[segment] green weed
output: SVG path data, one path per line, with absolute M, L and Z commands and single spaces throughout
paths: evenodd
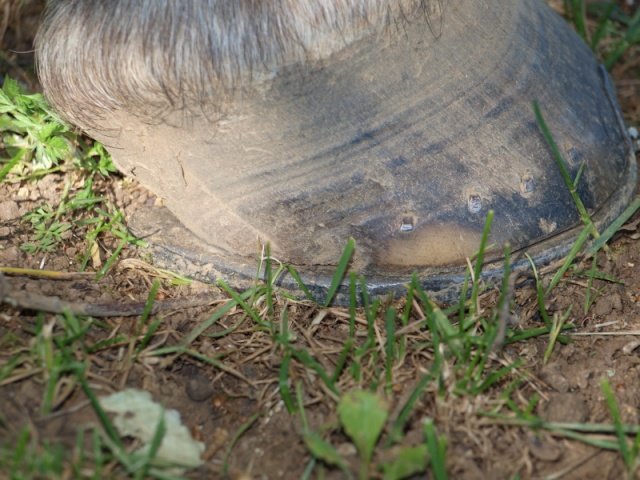
M 38 94 L 26 94 L 22 92 L 16 81 L 7 77 L 0 92 L 0 132 L 4 146 L 8 153 L 14 157 L 10 159 L 0 159 L 3 164 L 9 164 L 11 168 L 23 172 L 27 163 L 32 171 L 42 170 L 48 171 L 62 160 L 70 157 L 73 151 L 70 140 L 74 137 L 52 111 L 42 96 Z M 23 168 L 18 168 L 19 162 L 23 163 Z M 18 152 L 23 155 L 17 156 Z
M 95 186 L 96 176 L 106 177 L 114 173 L 116 169 L 109 155 L 101 144 L 86 139 L 69 130 L 51 110 L 40 94 L 25 94 L 14 80 L 6 78 L 0 93 L 0 134 L 4 148 L 11 158 L 0 158 L 0 181 L 7 182 L 25 181 L 65 169 L 76 169 L 79 173 L 80 185 L 67 178 L 58 206 L 42 203 L 24 216 L 23 221 L 30 223 L 33 230 L 30 241 L 21 244 L 21 249 L 31 254 L 54 252 L 63 241 L 78 227 L 86 227 L 87 250 L 82 260 L 80 270 L 84 270 L 90 258 L 96 252 L 98 236 L 108 233 L 120 239 L 120 243 L 99 273 L 99 277 L 109 268 L 123 247 L 129 243 L 146 247 L 146 242 L 138 241 L 128 233 L 121 213 L 107 202 L 107 198 L 97 194 Z
M 355 390 L 342 395 L 337 408 L 340 425 L 346 434 L 353 442 L 359 455 L 359 480 L 371 479 L 373 475 L 372 470 L 382 471 L 384 480 L 398 480 L 425 472 L 429 460 L 433 467 L 434 477 L 443 480 L 447 478 L 445 466 L 445 444 L 438 438 L 431 420 L 424 421 L 425 435 L 425 443 L 415 446 L 395 449 L 393 458 L 372 463 L 374 456 L 374 451 L 389 417 L 389 404 L 381 397 L 368 391 Z M 314 457 L 327 463 L 339 467 L 347 478 L 353 478 L 347 467 L 347 463 L 333 445 L 326 441 L 316 432 L 310 430 L 305 417 L 303 405 L 299 397 L 299 407 L 304 428 L 303 435 L 306 444 Z

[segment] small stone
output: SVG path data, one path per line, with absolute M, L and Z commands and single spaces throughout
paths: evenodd
M 546 406 L 544 413 L 544 419 L 549 422 L 583 423 L 587 420 L 589 413 L 588 407 L 584 399 L 581 394 L 575 392 L 573 393 L 564 393 L 552 394 Z
M 556 230 L 557 228 L 557 223 L 550 220 L 548 220 L 544 218 L 540 218 L 538 222 L 538 225 L 541 231 L 546 234 L 550 234 Z
M 0 246 L 0 263 L 7 265 L 18 262 L 20 258 L 20 253 L 19 249 L 15 246 L 9 246 L 3 250 Z
M 190 399 L 197 402 L 202 402 L 213 396 L 214 392 L 214 388 L 210 379 L 200 375 L 196 375 L 188 380 L 185 390 Z
M 529 450 L 533 456 L 541 460 L 549 462 L 554 462 L 558 460 L 562 453 L 563 449 L 562 445 L 550 438 L 544 438 L 533 435 L 529 437 L 528 442 Z
M 4 201 L 0 203 L 0 220 L 11 220 L 20 217 L 18 204 L 14 201 Z
M 104 291 L 106 292 L 101 293 L 99 297 L 97 298 L 96 302 L 99 303 L 108 303 L 113 302 L 113 295 L 109 292 Z
M 640 346 L 640 341 L 636 339 L 633 339 L 624 345 L 621 350 L 624 355 L 629 355 L 636 349 Z
M 614 310 L 621 311 L 623 308 L 622 299 L 620 295 L 621 294 L 615 293 L 609 296 L 610 301 L 611 299 L 612 306 Z
M 612 312 L 613 308 L 613 303 L 609 297 L 602 297 L 598 299 L 594 308 L 594 312 L 597 316 L 602 317 L 606 317 Z
M 346 442 L 339 445 L 338 446 L 336 450 L 339 452 L 342 457 L 354 457 L 357 455 L 357 451 L 355 445 L 351 443 L 347 442 Z
M 255 366 L 247 364 L 245 364 L 241 366 L 240 365 L 239 369 L 242 374 L 251 379 L 257 379 L 260 373 L 260 372 Z
M 542 368 L 539 375 L 541 380 L 555 390 L 560 393 L 564 393 L 568 392 L 570 387 L 568 379 L 564 376 L 559 365 L 554 363 L 549 364 Z
M 592 374 L 590 371 L 583 371 L 585 370 L 578 372 L 574 379 L 575 381 L 575 386 L 580 389 L 583 390 L 587 388 L 588 388 L 590 379 Z
M 281 366 L 282 362 L 282 358 L 279 356 L 275 355 L 271 355 L 268 360 L 268 361 L 272 368 L 278 368 Z

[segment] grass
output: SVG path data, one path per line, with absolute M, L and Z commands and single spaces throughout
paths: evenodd
M 543 275 L 532 261 L 534 295 L 529 302 L 517 299 L 510 248 L 505 248 L 502 285 L 490 288 L 479 279 L 494 213 L 489 212 L 479 249 L 470 259 L 459 304 L 446 308 L 431 300 L 416 277 L 406 285 L 406 296 L 395 303 L 368 298 L 365 278 L 348 269 L 356 241 L 348 240 L 324 302 L 318 303 L 291 265 L 277 264 L 266 247 L 262 260 L 264 275 L 246 292 L 236 292 L 221 280 L 217 286 L 228 295 L 196 322 L 182 322 L 178 331 L 168 319 L 149 315 L 156 298 L 171 291 L 176 278 L 160 272 L 162 279 L 136 285 L 147 293 L 146 311 L 129 326 L 120 319 L 101 320 L 72 314 L 19 316 L 13 329 L 0 338 L 0 389 L 15 392 L 26 381 L 38 387 L 36 423 L 23 410 L 20 425 L 0 410 L 0 470 L 12 478 L 176 478 L 181 476 L 156 458 L 167 427 L 161 420 L 144 455 L 139 453 L 134 442 L 121 434 L 101 403 L 102 389 L 115 383 L 99 372 L 112 371 L 120 389 L 133 373 L 152 372 L 154 378 L 193 364 L 212 373 L 239 395 L 247 389 L 256 409 L 235 421 L 229 437 L 203 477 L 249 475 L 250 466 L 238 466 L 235 455 L 245 438 L 259 430 L 280 405 L 297 424 L 281 451 L 303 439 L 308 459 L 302 478 L 322 478 L 336 468 L 347 478 L 399 479 L 422 474 L 441 480 L 450 477 L 448 454 L 458 447 L 449 436 L 456 423 L 480 432 L 479 420 L 507 435 L 515 431 L 543 432 L 618 453 L 629 479 L 637 473 L 640 429 L 625 421 L 608 381 L 600 386 L 611 423 L 599 424 L 548 422 L 535 413 L 541 396 L 528 386 L 537 384 L 525 361 L 505 354 L 505 345 L 543 345 L 542 363 L 550 362 L 559 344 L 568 343 L 576 322 L 573 308 L 551 311 L 549 301 L 567 279 L 586 278 L 583 308 L 586 315 L 608 282 L 619 281 L 598 269 L 598 253 L 640 205 L 636 200 L 610 228 L 599 234 L 575 191 L 579 179 L 570 177 L 539 107 L 533 109 L 584 225 L 572 251 L 551 277 Z M 115 173 L 105 149 L 63 127 L 38 95 L 26 95 L 9 79 L 0 93 L 0 128 L 6 157 L 0 159 L 0 179 L 5 185 L 31 182 L 49 175 L 64 175 L 59 204 L 40 204 L 22 219 L 31 239 L 20 247 L 31 255 L 55 255 L 68 246 L 70 234 L 79 236 L 83 248 L 78 257 L 79 271 L 92 271 L 97 279 L 109 274 L 122 253 L 145 243 L 128 235 L 122 215 L 101 190 Z M 588 8 L 581 1 L 567 0 L 565 5 L 578 30 L 602 56 L 608 68 L 624 57 L 638 40 L 638 13 L 630 17 L 612 3 Z M 97 423 L 78 425 L 70 444 L 55 443 L 38 435 L 40 426 L 76 398 L 86 398 Z M 296 279 L 308 299 L 302 303 L 276 288 L 278 277 L 286 272 Z M 330 306 L 341 281 L 349 283 L 350 305 L 344 309 Z M 245 366 L 265 366 L 266 378 L 253 378 L 245 372 Z M 528 318 L 518 323 L 511 320 L 526 305 L 532 305 Z M 102 261 L 98 250 L 106 243 L 113 245 Z M 592 256 L 586 268 L 578 266 L 581 255 Z M 317 421 L 318 412 L 328 411 L 324 421 Z
M 624 57 L 627 52 L 634 46 L 640 44 L 640 10 L 636 9 L 634 14 L 625 13 L 616 0 L 589 3 L 584 0 L 564 0 L 564 7 L 567 17 L 573 24 L 580 35 L 603 60 L 603 65 L 609 70 Z M 588 28 L 588 23 L 592 18 L 595 25 L 593 29 Z
M 513 415 L 498 414 L 490 412 L 481 413 L 504 425 L 524 427 L 536 431 L 545 430 L 552 433 L 556 436 L 574 440 L 605 450 L 611 450 L 619 453 L 624 463 L 627 478 L 635 478 L 639 467 L 640 437 L 640 428 L 636 425 L 627 425 L 623 424 L 616 400 L 607 379 L 602 379 L 600 384 L 613 424 L 596 424 L 547 422 L 531 413 L 531 409 L 523 411 L 510 405 L 513 411 Z
M 23 93 L 17 82 L 7 77 L 0 92 L 0 131 L 3 147 L 9 157 L 0 159 L 0 181 L 7 183 L 34 181 L 47 175 L 68 171 L 73 173 L 67 177 L 58 205 L 54 206 L 44 202 L 25 215 L 23 221 L 29 223 L 32 229 L 31 240 L 23 243 L 20 248 L 30 254 L 53 253 L 72 232 L 82 228 L 89 245 L 81 260 L 80 271 L 84 271 L 90 260 L 101 267 L 97 273 L 97 278 L 103 276 L 119 256 L 120 251 L 128 244 L 146 247 L 146 243 L 135 238 L 128 233 L 122 213 L 113 206 L 106 196 L 96 193 L 96 183 L 117 171 L 110 157 L 101 145 L 78 135 L 69 130 L 50 109 L 41 95 Z M 107 235 L 119 241 L 103 265 L 98 250 L 98 241 Z
M 270 350 L 283 354 L 278 377 L 279 392 L 289 411 L 305 418 L 303 392 L 317 389 L 317 385 L 292 380 L 293 371 L 316 375 L 327 398 L 336 402 L 340 423 L 319 432 L 307 426 L 303 437 L 316 462 L 310 471 L 334 465 L 351 475 L 349 465 L 327 438 L 342 431 L 351 438 L 360 454 L 358 478 L 368 478 L 377 471 L 385 478 L 397 479 L 428 470 L 437 478 L 446 478 L 445 444 L 432 420 L 424 420 L 424 444 L 411 447 L 402 446 L 411 419 L 428 390 L 443 400 L 451 396 L 471 398 L 493 389 L 501 390 L 522 375 L 520 361 L 498 367 L 492 348 L 500 327 L 499 319 L 505 303 L 511 302 L 507 287 L 510 270 L 507 249 L 504 287 L 494 309 L 480 309 L 480 282 L 471 281 L 480 273 L 476 263 L 464 286 L 471 294 L 454 309 L 444 311 L 429 299 L 415 278 L 408 287 L 409 304 L 381 308 L 380 303 L 364 301 L 364 307 L 357 309 L 354 294 L 348 315 L 348 337 L 338 355 L 313 354 L 311 348 L 297 348 L 291 339 L 305 334 L 288 323 L 287 303 L 281 301 L 272 286 L 276 278 L 269 278 L 240 295 L 221 282 L 232 298 L 216 309 L 212 315 L 185 335 L 178 346 L 149 349 L 142 355 L 152 339 L 160 334 L 161 319 L 147 325 L 148 313 L 142 315 L 132 336 L 114 337 L 116 344 L 99 346 L 110 348 L 127 345 L 134 356 L 124 356 L 128 364 L 166 358 L 176 360 L 178 356 L 191 356 L 247 381 L 241 374 L 220 363 L 220 359 L 201 355 L 191 347 L 216 322 L 237 306 L 242 314 L 238 324 L 222 333 L 230 334 L 248 321 L 250 330 L 262 332 L 272 339 Z M 47 323 L 40 314 L 32 332 L 35 342 L 31 350 L 14 355 L 0 372 L 4 384 L 12 384 L 12 378 L 22 378 L 25 370 L 41 377 L 45 385 L 41 411 L 46 416 L 64 399 L 57 387 L 66 378 L 84 391 L 100 420 L 104 432 L 100 450 L 123 471 L 135 475 L 142 467 L 145 473 L 160 477 L 162 472 L 130 457 L 111 422 L 102 409 L 86 378 L 87 367 L 96 348 L 87 338 L 90 328 L 109 329 L 89 318 L 79 318 L 69 314 L 55 317 L 54 323 Z M 403 373 L 403 363 L 409 353 L 420 353 L 431 365 L 399 407 L 398 413 L 391 419 L 389 402 Z M 534 332 L 505 330 L 505 343 L 527 336 L 550 335 L 549 353 L 563 327 L 553 318 L 547 326 Z M 256 413 L 237 431 L 223 458 L 228 459 L 234 445 L 261 415 Z M 147 313 L 157 293 L 160 283 L 155 283 L 149 292 Z M 340 265 L 332 283 L 336 284 L 345 276 L 345 269 Z M 346 265 L 354 247 L 350 240 L 342 259 Z M 481 244 L 486 244 L 492 217 L 490 213 Z M 352 272 L 349 276 L 354 293 L 357 279 Z M 356 336 L 357 324 L 363 325 L 361 337 Z M 297 402 L 292 399 L 291 387 L 295 384 Z M 270 303 L 266 299 L 267 290 L 273 296 Z M 364 280 L 360 279 L 362 291 L 366 292 Z M 481 250 L 475 260 L 481 262 Z M 223 472 L 229 470 L 226 459 Z

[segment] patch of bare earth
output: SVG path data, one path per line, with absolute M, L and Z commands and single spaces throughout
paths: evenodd
M 624 479 L 625 469 L 619 453 L 602 450 L 545 432 L 505 425 L 477 413 L 484 411 L 504 411 L 504 390 L 520 375 L 523 379 L 508 397 L 523 410 L 534 396 L 540 396 L 533 413 L 553 422 L 612 423 L 599 381 L 606 377 L 612 386 L 625 424 L 639 424 L 640 386 L 640 220 L 637 214 L 613 239 L 610 254 L 599 253 L 598 268 L 624 283 L 594 281 L 593 290 L 602 289 L 588 313 L 584 312 L 587 278 L 567 275 L 546 302 L 551 314 L 573 308 L 568 320 L 579 334 L 568 345 L 557 344 L 547 365 L 541 363 L 550 340 L 545 336 L 509 345 L 493 358 L 489 371 L 521 359 L 524 364 L 487 391 L 475 396 L 456 395 L 452 379 L 439 397 L 433 384 L 421 397 L 407 425 L 403 445 L 423 442 L 421 419 L 433 418 L 439 433 L 448 439 L 447 464 L 451 479 L 525 478 Z M 302 439 L 300 416 L 288 414 L 278 391 L 281 354 L 268 332 L 259 331 L 241 308 L 235 308 L 203 333 L 192 341 L 189 348 L 203 356 L 220 360 L 222 367 L 213 366 L 190 355 L 145 355 L 154 348 L 176 346 L 228 298 L 214 287 L 195 282 L 188 286 L 172 286 L 164 279 L 156 297 L 157 301 L 210 295 L 210 301 L 204 306 L 170 308 L 157 315 L 151 315 L 140 332 L 136 331 L 140 317 L 107 316 L 91 326 L 83 342 L 87 348 L 114 337 L 141 337 L 156 319 L 163 318 L 147 349 L 134 359 L 130 340 L 94 350 L 74 351 L 78 361 L 88 361 L 87 379 L 99 397 L 129 387 L 147 390 L 167 407 L 177 409 L 194 437 L 205 443 L 205 465 L 187 476 L 202 479 L 220 478 L 224 457 L 235 433 L 260 413 L 235 444 L 228 458 L 230 478 L 278 479 L 300 478 L 311 457 Z M 78 428 L 98 420 L 72 375 L 63 375 L 54 394 L 52 414 L 41 413 L 47 380 L 36 358 L 33 331 L 39 323 L 56 327 L 56 315 L 4 304 L 0 308 L 0 369 L 20 354 L 20 364 L 0 385 L 0 441 L 13 442 L 27 426 L 39 441 L 62 444 L 72 453 Z M 43 202 L 56 206 L 66 183 L 82 184 L 77 172 L 59 172 L 37 180 L 0 184 L 0 266 L 76 273 L 88 245 L 81 228 L 71 230 L 54 253 L 29 255 L 19 247 L 34 236 L 31 225 L 20 218 Z M 100 279 L 80 275 L 67 280 L 5 275 L 5 295 L 30 294 L 107 307 L 145 301 L 158 272 L 149 267 L 144 250 L 126 246 L 115 265 Z M 312 304 L 288 302 L 278 297 L 276 315 L 286 308 L 296 347 L 306 350 L 331 372 L 348 335 L 348 310 L 339 308 L 323 309 Z M 312 372 L 293 360 L 289 368 L 292 384 L 302 382 L 309 427 L 318 431 L 337 423 L 336 398 Z M 407 353 L 395 370 L 391 402 L 392 417 L 433 361 L 432 352 L 421 346 L 427 333 L 419 330 L 408 333 Z M 637 50 L 613 72 L 625 115 L 630 122 L 640 122 L 639 59 Z M 129 215 L 136 207 L 158 201 L 150 193 L 115 174 L 99 182 L 98 191 Z M 533 283 L 521 277 L 511 318 L 514 330 L 541 325 Z M 107 235 L 100 238 L 98 253 L 93 255 L 87 271 L 100 270 L 120 241 Z M 357 471 L 357 458 L 346 437 L 336 432 L 329 440 L 343 452 L 353 471 Z M 8 53 L 8 69 L 20 69 L 27 85 L 34 77 L 24 70 L 20 54 Z M 494 308 L 498 295 L 493 291 L 482 296 L 483 308 Z M 7 28 L 5 46 L 23 34 Z M 328 470 L 325 479 L 344 478 L 338 470 Z M 345 377 L 340 385 L 346 389 L 357 385 Z M 418 309 L 413 309 L 410 323 L 421 320 Z M 232 326 L 238 326 L 232 334 L 214 336 Z M 384 318 L 378 318 L 379 332 L 384 335 Z M 114 476 L 123 474 L 114 464 L 110 467 Z M 401 300 L 396 305 L 401 312 L 406 307 Z M 578 269 L 589 270 L 590 261 Z

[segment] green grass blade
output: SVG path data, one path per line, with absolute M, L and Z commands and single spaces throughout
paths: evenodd
M 606 31 L 606 28 L 609 22 L 609 19 L 613 10 L 616 6 L 617 3 L 616 0 L 611 0 L 611 2 L 607 5 L 606 9 L 599 17 L 598 24 L 594 33 L 591 40 L 590 45 L 591 49 L 595 51 L 603 37 Z
M 387 310 L 385 319 L 386 341 L 386 345 L 385 376 L 387 393 L 389 394 L 393 385 L 393 368 L 396 352 L 395 348 L 396 346 L 396 327 L 395 323 L 396 319 L 396 312 L 395 308 L 391 307 Z
M 386 447 L 389 447 L 393 444 L 402 440 L 405 426 L 412 414 L 417 403 L 420 399 L 425 389 L 431 381 L 436 377 L 431 373 L 425 373 L 417 383 L 406 402 L 401 409 L 397 417 L 391 427 L 389 435 L 386 442 Z
M 28 443 L 31 435 L 30 434 L 28 427 L 22 428 L 22 430 L 16 444 L 16 447 L 13 453 L 12 465 L 10 477 L 11 479 L 15 478 L 19 478 L 17 474 L 18 474 L 19 469 L 23 464 L 24 457 L 26 452 Z
M 15 165 L 20 161 L 27 151 L 27 149 L 23 148 L 14 155 L 10 160 L 0 171 L 0 181 L 2 181 Z
M 591 226 L 585 226 L 582 230 L 560 268 L 554 275 L 544 295 L 549 295 L 553 290 L 564 275 L 566 271 L 570 268 L 579 252 L 591 233 Z
M 477 395 L 487 390 L 497 382 L 504 377 L 509 373 L 523 364 L 522 360 L 518 360 L 513 363 L 509 365 L 504 366 L 497 371 L 490 373 L 481 384 L 476 387 L 472 390 L 472 394 Z
M 360 283 L 364 310 L 367 321 L 368 329 L 368 340 L 375 343 L 375 336 L 374 325 L 378 310 L 379 306 L 379 302 L 377 298 L 372 305 L 369 297 L 365 279 L 363 276 L 359 276 Z
M 423 428 L 427 446 L 429 452 L 431 469 L 434 480 L 447 480 L 448 477 L 446 469 L 446 445 L 438 436 L 432 419 L 428 418 L 423 421 Z
M 289 311 L 286 303 L 283 309 L 282 307 L 280 323 L 280 335 L 276 337 L 285 345 L 285 347 L 289 345 L 290 340 L 289 325 L 289 321 L 288 317 Z M 271 324 L 275 326 L 275 322 L 272 319 Z
M 120 254 L 121 250 L 129 243 L 129 239 L 123 239 L 118 245 L 113 253 L 105 263 L 105 264 L 99 271 L 96 275 L 96 280 L 97 280 L 104 276 L 111 267 Z
M 345 343 L 345 344 L 336 363 L 336 366 L 333 374 L 331 378 L 332 382 L 337 382 L 342 372 L 348 358 L 353 348 L 354 342 L 354 338 L 349 338 Z
M 592 264 L 591 268 L 589 272 L 587 286 L 585 294 L 584 307 L 584 313 L 587 314 L 592 304 L 595 299 L 592 295 L 592 287 L 597 265 L 597 256 L 594 255 L 592 259 Z
M 402 318 L 402 326 L 404 327 L 408 325 L 411 313 L 414 295 L 414 289 L 412 284 L 409 284 L 406 297 L 405 308 L 401 318 Z
M 541 327 L 539 328 L 534 328 L 516 332 L 509 336 L 505 342 L 505 344 L 517 343 L 531 338 L 551 333 L 548 327 Z M 562 331 L 574 329 L 576 327 L 573 325 L 563 325 Z
M 231 300 L 224 305 L 216 309 L 207 319 L 202 322 L 187 335 L 180 344 L 186 347 L 191 343 L 207 329 L 223 317 L 238 304 L 235 300 Z M 256 287 L 252 287 L 239 296 L 244 300 L 253 296 L 256 291 L 260 291 L 260 289 L 256 289 Z M 215 337 L 224 336 L 236 329 L 237 327 L 231 327 L 217 334 L 209 334 L 208 336 Z
M 84 374 L 84 368 L 76 368 L 74 371 L 75 375 L 90 403 L 111 442 L 118 448 L 120 452 L 124 451 L 124 448 L 118 433 L 100 403 L 93 391 L 86 380 Z
M 331 377 L 327 373 L 321 365 L 316 360 L 312 358 L 308 351 L 302 350 L 292 349 L 291 351 L 292 355 L 306 367 L 315 371 L 325 384 L 334 394 L 339 395 L 340 393 Z
M 338 264 L 327 294 L 327 297 L 323 305 L 324 307 L 328 307 L 331 303 L 342 281 L 355 249 L 355 240 L 351 237 L 347 243 Z
M 550 331 L 550 335 L 549 344 L 543 356 L 543 365 L 546 365 L 552 354 L 556 343 L 559 339 L 559 336 L 566 321 L 572 309 L 572 306 L 569 306 L 567 310 L 559 320 L 556 312 L 553 317 L 552 326 Z
M 303 430 L 309 430 L 309 426 L 304 407 L 303 395 L 302 390 L 302 383 L 298 382 L 296 385 L 296 399 L 301 422 L 302 424 Z
M 0 369 L 0 383 L 6 378 L 8 378 L 13 371 L 22 361 L 23 357 L 17 353 L 11 357 L 8 362 L 2 365 Z
M 494 213 L 491 209 L 487 215 L 479 248 L 475 261 L 474 272 L 474 281 L 472 287 L 471 301 L 472 309 L 476 307 L 480 290 L 480 281 L 484 258 L 485 251 L 487 246 L 488 237 L 490 232 L 491 226 L 494 217 Z
M 262 414 L 262 412 L 258 412 L 250 417 L 234 434 L 230 441 L 226 450 L 223 457 L 223 474 L 225 477 L 228 473 L 229 465 L 228 459 L 232 451 L 239 439 L 245 432 L 249 430 L 252 426 Z
M 529 261 L 532 268 L 536 284 L 537 297 L 538 303 L 538 308 L 541 316 L 546 326 L 548 331 L 551 331 L 552 323 L 547 312 L 545 303 L 544 301 L 545 297 L 545 293 L 534 262 L 532 258 L 526 252 L 525 255 Z
M 301 480 L 311 480 L 311 476 L 316 465 L 316 457 L 312 457 L 309 461 L 302 475 Z
M 282 359 L 279 371 L 279 386 L 280 394 L 282 397 L 286 407 L 289 413 L 295 413 L 295 405 L 291 394 L 290 385 L 289 368 L 291 357 L 291 352 L 286 352 Z
M 215 310 L 213 314 L 208 317 L 204 322 L 202 322 L 183 339 L 182 345 L 187 346 L 212 325 L 222 318 L 238 304 L 235 300 L 231 300 L 224 305 Z M 223 337 L 234 330 L 233 326 L 221 333 Z M 216 334 L 210 335 L 215 338 Z
M 148 328 L 142 340 L 139 344 L 136 349 L 136 355 L 138 355 L 147 347 L 153 336 L 156 331 L 162 323 L 164 319 L 160 318 L 152 323 Z
M 612 417 L 619 448 L 628 471 L 631 471 L 633 464 L 633 458 L 631 458 L 626 436 L 618 407 L 609 383 L 605 377 L 601 381 L 601 388 L 603 393 L 610 413 Z
M 590 269 L 591 270 L 576 270 L 572 272 L 572 276 L 583 276 L 587 278 L 587 279 L 592 278 L 595 280 L 603 280 L 607 282 L 623 285 L 626 283 L 616 276 L 599 271 Z M 596 259 L 597 262 L 597 256 Z
M 266 257 L 265 262 L 265 275 L 266 291 L 265 298 L 267 306 L 267 313 L 269 320 L 273 323 L 274 308 L 273 307 L 273 282 L 275 279 L 272 274 L 272 261 L 270 249 L 270 244 L 266 243 L 265 252 Z
M 165 410 L 163 406 L 161 410 L 161 414 L 153 436 L 147 452 L 145 456 L 145 460 L 142 467 L 136 471 L 135 480 L 143 480 L 147 475 L 161 445 L 165 432 Z
M 294 279 L 305 295 L 309 300 L 315 303 L 318 303 L 314 296 L 310 292 L 305 284 L 302 280 L 295 268 L 290 265 L 286 265 L 286 268 Z
M 588 225 L 595 240 L 600 236 L 577 192 L 577 188 L 570 177 L 563 158 L 557 145 L 542 115 L 538 102 L 534 100 L 532 104 L 537 123 L 543 135 L 546 139 L 552 151 L 553 155 L 562 177 L 568 189 L 582 221 L 587 227 Z
M 571 18 L 578 33 L 586 43 L 587 39 L 586 20 L 586 5 L 584 0 L 568 0 L 571 8 Z
M 355 322 L 357 302 L 357 283 L 356 272 L 351 271 L 350 274 L 350 288 L 349 317 L 349 338 L 352 339 L 355 337 Z
M 353 478 L 347 467 L 346 463 L 337 450 L 333 445 L 325 440 L 316 432 L 309 430 L 303 430 L 303 438 L 307 447 L 314 457 L 322 460 L 328 464 L 335 465 L 340 469 L 347 480 L 352 480 Z
M 149 293 L 146 301 L 144 309 L 137 326 L 136 332 L 136 336 L 139 335 L 152 310 L 153 304 L 157 295 L 160 284 L 159 280 L 155 280 Z
M 590 247 L 587 253 L 589 255 L 595 255 L 611 238 L 620 228 L 640 207 L 640 196 L 634 200 L 616 220 L 614 220 L 608 228 L 603 231 L 599 238 L 596 239 Z
M 469 285 L 471 273 L 468 266 L 465 271 L 465 275 L 463 285 L 462 283 L 461 295 L 458 306 L 458 322 L 460 334 L 462 334 L 464 329 L 466 306 Z
M 265 326 L 265 322 L 261 319 L 256 311 L 246 303 L 242 296 L 237 293 L 230 287 L 225 283 L 223 279 L 218 279 L 218 285 L 229 294 L 238 305 L 245 310 L 249 316 L 253 319 L 256 324 L 263 327 Z

